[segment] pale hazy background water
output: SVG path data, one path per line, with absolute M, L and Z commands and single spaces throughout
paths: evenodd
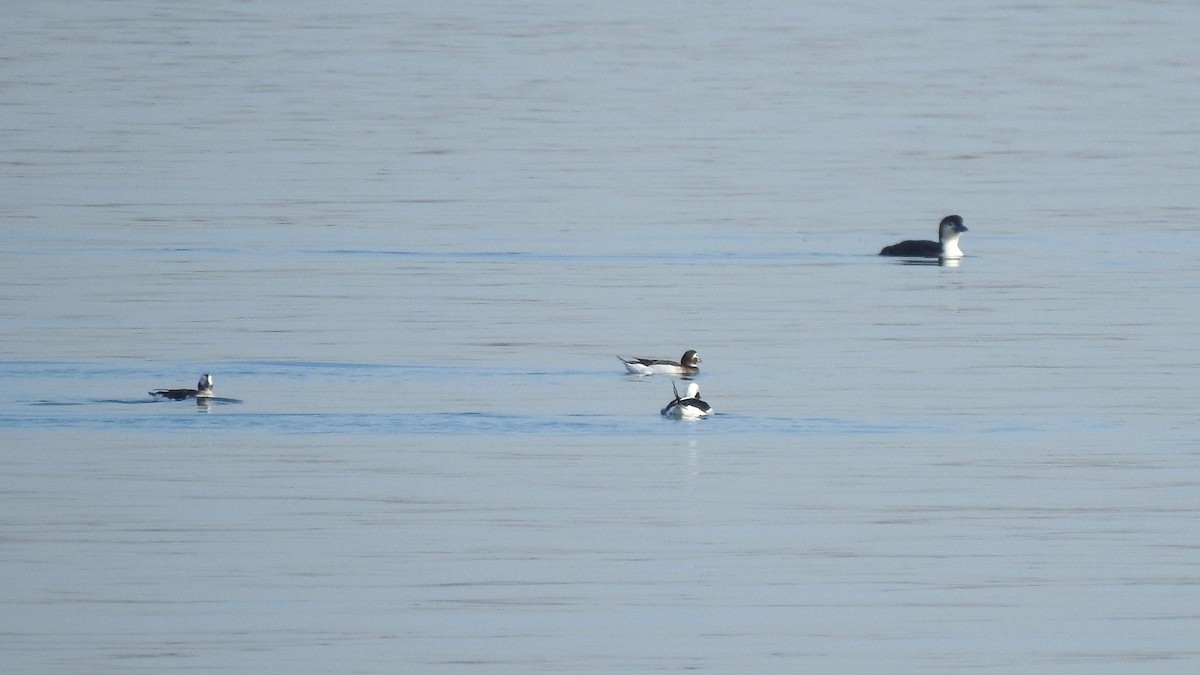
M 5 672 L 773 672 L 1194 673 L 1200 666 L 1200 434 L 1197 430 L 1200 124 L 1200 5 L 1190 2 L 973 3 L 908 0 L 890 3 L 9 2 L 0 12 L 0 223 L 0 668 Z M 719 415 L 695 424 L 659 419 L 671 381 L 623 376 L 614 353 L 675 357 L 688 347 L 702 352 L 704 393 Z M 959 268 L 904 264 L 874 255 L 884 243 L 934 235 L 935 222 L 952 211 L 967 219 Z M 210 371 L 227 403 L 151 403 L 149 388 L 188 386 Z

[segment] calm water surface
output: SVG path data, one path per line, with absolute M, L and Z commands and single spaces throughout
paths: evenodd
M 35 3 L 4 9 L 0 269 L 0 664 L 5 672 L 777 672 L 1194 673 L 1200 661 L 1200 431 L 1197 427 L 1200 129 L 1197 123 L 1200 10 L 1185 2 L 1016 4 L 984 9 L 913 0 L 900 3 L 714 4 L 392 3 Z M 660 419 L 671 380 L 624 376 L 615 353 L 676 358 L 687 347 L 701 351 L 703 393 L 719 414 L 694 424 Z M 966 218 L 960 266 L 910 265 L 873 254 L 901 238 L 930 237 L 946 213 Z M 210 406 L 150 400 L 149 389 L 188 386 L 210 371 L 221 399 Z

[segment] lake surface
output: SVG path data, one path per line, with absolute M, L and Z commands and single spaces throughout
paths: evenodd
M 897 3 L 401 3 L 27 3 L 5 8 L 0 58 L 0 228 L 0 666 L 4 672 L 458 672 L 1195 673 L 1200 664 L 1199 204 L 1200 8 L 1185 2 L 966 4 L 908 1 Z M 693 423 L 661 419 L 673 380 L 625 375 L 615 354 L 677 358 L 688 347 L 701 352 L 703 394 L 718 414 Z M 946 213 L 965 217 L 961 265 L 911 264 L 874 255 L 898 239 L 929 238 Z M 216 403 L 153 401 L 149 389 L 192 386 L 204 371 L 216 377 Z

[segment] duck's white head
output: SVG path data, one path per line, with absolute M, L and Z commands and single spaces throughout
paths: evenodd
M 960 235 L 968 230 L 960 216 L 956 215 L 950 215 L 942 219 L 939 226 L 939 239 L 942 247 L 941 258 L 956 259 L 964 256 L 959 244 Z
M 699 384 L 695 382 L 691 382 L 688 386 L 685 398 L 690 399 L 695 398 L 699 398 L 700 394 L 700 388 Z

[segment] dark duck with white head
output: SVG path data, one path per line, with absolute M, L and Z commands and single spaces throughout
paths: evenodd
M 209 374 L 205 373 L 200 378 L 195 389 L 161 389 L 148 392 L 151 396 L 160 397 L 173 400 L 185 400 L 190 398 L 203 399 L 209 399 L 213 398 L 213 377 Z
M 962 258 L 964 254 L 959 246 L 960 235 L 968 230 L 963 223 L 963 219 L 957 215 L 949 215 L 942 219 L 939 225 L 939 241 L 919 240 L 907 240 L 883 248 L 878 255 L 917 258 L 937 258 L 951 260 L 956 260 Z

